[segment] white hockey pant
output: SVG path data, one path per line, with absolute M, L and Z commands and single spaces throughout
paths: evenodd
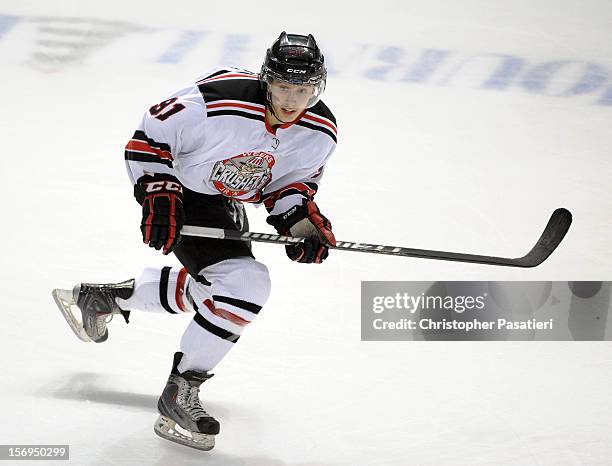
M 197 275 L 206 279 L 197 281 L 187 273 L 186 269 L 177 267 L 146 268 L 136 281 L 133 295 L 128 300 L 116 299 L 121 309 L 176 314 L 195 311 L 195 315 L 182 336 L 180 347 L 184 355 L 179 366 L 181 372 L 189 369 L 210 370 L 218 364 L 238 340 L 245 326 L 255 318 L 267 300 L 270 292 L 270 280 L 268 271 L 266 266 L 249 257 L 240 257 L 230 259 L 208 266 Z

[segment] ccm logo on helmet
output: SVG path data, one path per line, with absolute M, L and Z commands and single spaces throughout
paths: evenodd
M 287 69 L 287 72 L 295 73 L 304 74 L 308 71 L 305 70 L 293 69 L 289 68 L 291 69 Z

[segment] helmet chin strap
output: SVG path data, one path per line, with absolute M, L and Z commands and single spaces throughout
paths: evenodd
M 275 112 L 273 107 L 271 103 L 268 103 L 267 107 L 275 118 L 281 123 L 284 124 L 292 123 L 294 120 L 289 121 L 285 121 L 280 118 Z

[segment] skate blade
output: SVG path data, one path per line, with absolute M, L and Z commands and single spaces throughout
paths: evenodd
M 88 342 L 92 341 L 83 328 L 82 320 L 79 320 L 73 309 L 78 310 L 80 316 L 80 311 L 75 303 L 72 290 L 54 289 L 52 295 L 57 305 L 68 324 L 74 333 L 81 341 Z
M 154 427 L 154 432 L 159 436 L 169 441 L 193 448 L 204 451 L 210 451 L 215 445 L 215 440 L 214 435 L 191 432 L 183 429 L 172 420 L 162 415 L 160 415 L 156 421 Z

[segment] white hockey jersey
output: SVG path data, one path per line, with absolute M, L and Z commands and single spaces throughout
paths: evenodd
M 321 101 L 307 111 L 294 123 L 272 128 L 265 121 L 265 98 L 257 75 L 248 71 L 231 68 L 218 68 L 198 80 L 195 84 L 176 93 L 148 110 L 125 150 L 126 164 L 131 181 L 135 185 L 143 175 L 167 174 L 176 177 L 184 187 L 196 192 L 212 195 L 221 195 L 245 202 L 264 203 L 270 213 L 277 214 L 302 203 L 303 198 L 312 199 L 318 188 L 325 163 L 334 151 L 337 141 L 337 131 L 335 117 Z

